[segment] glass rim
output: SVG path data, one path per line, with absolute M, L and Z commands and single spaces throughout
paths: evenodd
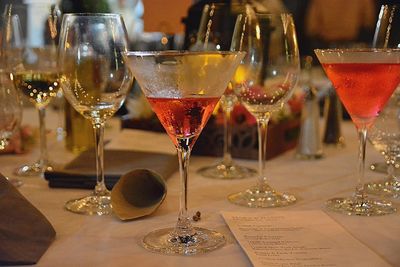
M 63 14 L 63 16 L 67 16 L 72 17 L 70 16 L 83 17 L 108 17 L 106 16 L 113 17 L 123 17 L 120 14 L 116 13 L 89 13 L 85 12 L 87 13 L 67 13 Z
M 148 56 L 171 56 L 176 55 L 174 56 L 195 55 L 208 55 L 206 54 L 213 55 L 233 55 L 237 54 L 238 55 L 246 53 L 247 52 L 239 51 L 228 51 L 230 50 L 222 51 L 200 51 L 178 50 L 163 50 L 161 51 L 128 51 L 124 53 L 128 56 L 143 56 L 141 57 Z
M 383 52 L 400 52 L 400 48 L 330 48 L 326 49 L 314 49 L 314 52 L 317 53 L 360 53 L 378 52 L 376 53 Z

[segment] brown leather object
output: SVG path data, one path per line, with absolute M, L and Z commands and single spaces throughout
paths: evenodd
M 38 262 L 55 238 L 56 234 L 55 230 L 45 216 L 28 201 L 4 176 L 0 174 L 0 212 L 1 216 L 0 223 L 0 265 L 17 265 L 34 264 Z

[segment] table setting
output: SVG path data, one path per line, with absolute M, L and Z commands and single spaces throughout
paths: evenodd
M 8 150 L 0 155 L 0 265 L 71 266 L 125 266 L 133 264 L 144 266 L 319 266 L 400 266 L 400 223 L 397 169 L 399 120 L 397 88 L 400 82 L 400 50 L 374 40 L 374 48 L 346 48 L 316 49 L 315 54 L 321 65 L 318 69 L 320 79 L 300 79 L 311 70 L 302 68 L 294 20 L 291 14 L 266 14 L 257 12 L 249 5 L 233 5 L 209 4 L 204 7 L 198 33 L 185 50 L 131 51 L 123 16 L 110 13 L 74 13 L 61 15 L 56 6 L 52 6 L 47 17 L 48 37 L 46 43 L 36 44 L 22 35 L 19 6 L 7 5 L 3 18 L 1 53 L 0 102 L 15 104 L 0 112 L 1 151 L 14 142 L 22 128 L 33 129 L 32 141 L 26 150 Z M 312 101 L 313 115 L 305 105 L 302 110 L 297 149 L 285 148 L 268 158 L 268 143 L 278 143 L 285 135 L 267 135 L 271 118 L 286 109 L 288 104 L 304 86 L 309 94 L 302 104 Z M 133 127 L 123 128 L 125 122 L 117 114 L 134 84 L 139 87 L 162 127 L 153 132 Z M 257 158 L 239 157 L 232 160 L 232 110 L 239 103 L 255 121 Z M 75 131 L 85 135 L 90 127 L 94 138 L 88 139 L 82 151 L 71 147 L 60 134 L 60 111 L 49 104 L 59 94 L 89 126 Z M 331 86 L 350 116 L 350 121 L 336 117 L 337 137 L 333 143 L 325 143 L 322 135 L 310 133 L 307 118 L 312 120 L 313 131 L 327 131 L 328 115 L 319 118 L 316 99 Z M 222 160 L 210 155 L 193 153 L 198 144 L 204 152 L 214 144 L 199 141 L 209 120 L 215 119 L 216 109 L 222 109 L 223 127 Z M 390 27 L 382 22 L 377 24 L 376 38 L 390 38 Z M 384 159 L 387 165 L 387 175 L 371 170 L 368 166 Z M 230 7 L 230 32 L 221 27 L 221 18 Z M 383 5 L 380 13 L 396 15 L 395 8 Z M 308 148 L 319 155 L 299 157 Z M 222 38 L 222 32 L 230 37 Z

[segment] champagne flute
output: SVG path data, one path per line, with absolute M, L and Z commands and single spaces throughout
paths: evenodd
M 131 86 L 133 78 L 123 56 L 128 46 L 128 39 L 122 16 L 115 14 L 64 14 L 62 22 L 59 49 L 59 59 L 61 67 L 61 83 L 64 95 L 72 107 L 92 123 L 95 136 L 96 166 L 97 182 L 92 195 L 78 199 L 68 201 L 65 206 L 68 211 L 82 214 L 95 215 L 106 215 L 112 213 L 111 199 L 109 190 L 105 186 L 104 179 L 103 140 L 105 123 L 121 106 Z
M 189 50 L 196 51 L 208 51 L 229 50 L 233 31 L 237 14 L 245 11 L 251 9 L 250 5 L 220 4 L 208 4 L 204 6 L 198 32 L 193 45 Z M 214 165 L 201 168 L 197 171 L 205 177 L 219 179 L 240 179 L 249 177 L 255 175 L 256 171 L 250 168 L 239 165 L 232 160 L 231 150 L 232 136 L 232 127 L 231 114 L 235 105 L 238 103 L 238 98 L 233 89 L 232 84 L 229 84 L 219 102 L 223 110 L 224 126 L 224 135 L 223 157 L 222 161 Z
M 155 230 L 144 237 L 143 244 L 148 250 L 165 254 L 177 254 L 190 255 L 204 253 L 218 248 L 224 245 L 225 239 L 223 235 L 215 231 L 192 226 L 188 215 L 187 207 L 188 170 L 190 154 L 194 144 L 208 120 L 240 61 L 244 53 L 220 51 L 204 51 L 197 52 L 179 51 L 164 51 L 162 52 L 128 52 L 128 59 L 133 73 L 154 111 L 177 149 L 181 182 L 180 209 L 177 223 L 175 228 L 170 228 Z
M 293 195 L 277 192 L 267 183 L 266 168 L 266 154 L 267 128 L 272 112 L 280 110 L 291 95 L 297 82 L 300 68 L 300 62 L 294 23 L 292 15 L 288 14 L 275 15 L 258 13 L 254 14 L 249 13 L 243 16 L 239 14 L 233 36 L 231 50 L 246 51 L 246 56 L 239 68 L 236 76 L 237 86 L 240 91 L 239 96 L 241 101 L 248 110 L 257 120 L 259 148 L 259 172 L 257 185 L 244 191 L 229 195 L 228 200 L 235 204 L 250 207 L 278 207 L 292 204 L 297 200 Z
M 364 179 L 366 147 L 367 133 L 375 121 L 378 115 L 396 88 L 400 81 L 400 49 L 333 49 L 321 50 L 317 49 L 315 52 L 322 66 L 354 123 L 358 133 L 359 140 L 358 175 L 358 180 L 355 192 L 353 196 L 349 197 L 334 198 L 327 201 L 327 208 L 331 210 L 349 215 L 369 216 L 390 214 L 397 211 L 391 202 L 378 198 L 372 198 L 368 196 Z
M 5 35 L 5 39 L 3 43 L 6 59 L 6 64 L 12 69 L 14 84 L 31 103 L 35 105 L 39 115 L 40 145 L 40 159 L 33 164 L 22 166 L 16 170 L 16 174 L 21 176 L 32 175 L 42 175 L 47 170 L 51 171 L 52 167 L 48 159 L 45 118 L 46 108 L 50 102 L 56 95 L 59 89 L 57 56 L 55 44 L 45 45 L 44 33 L 37 29 L 33 28 L 33 19 L 43 19 L 43 25 L 49 26 L 53 18 L 48 16 L 47 12 L 35 13 L 32 5 L 27 4 L 23 5 L 19 5 L 7 4 L 5 11 L 5 22 L 3 25 L 3 31 Z M 48 10 L 50 15 L 50 4 Z M 23 18 L 24 23 L 20 23 Z

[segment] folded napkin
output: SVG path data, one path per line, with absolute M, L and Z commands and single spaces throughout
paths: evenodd
M 55 238 L 56 232 L 48 220 L 23 196 L 11 184 L 4 176 L 0 174 L 0 212 L 1 216 L 0 223 L 0 265 L 17 265 L 36 264 Z
M 148 169 L 160 174 L 165 180 L 178 169 L 177 155 L 148 152 L 125 150 L 105 150 L 104 154 L 105 170 L 105 183 L 108 188 L 112 188 L 114 185 L 123 174 L 135 169 Z M 81 188 L 93 189 L 96 183 L 96 171 L 95 154 L 94 150 L 88 150 L 83 152 L 69 163 L 61 169 L 56 169 L 50 172 L 45 172 L 45 179 L 47 179 L 50 187 Z

